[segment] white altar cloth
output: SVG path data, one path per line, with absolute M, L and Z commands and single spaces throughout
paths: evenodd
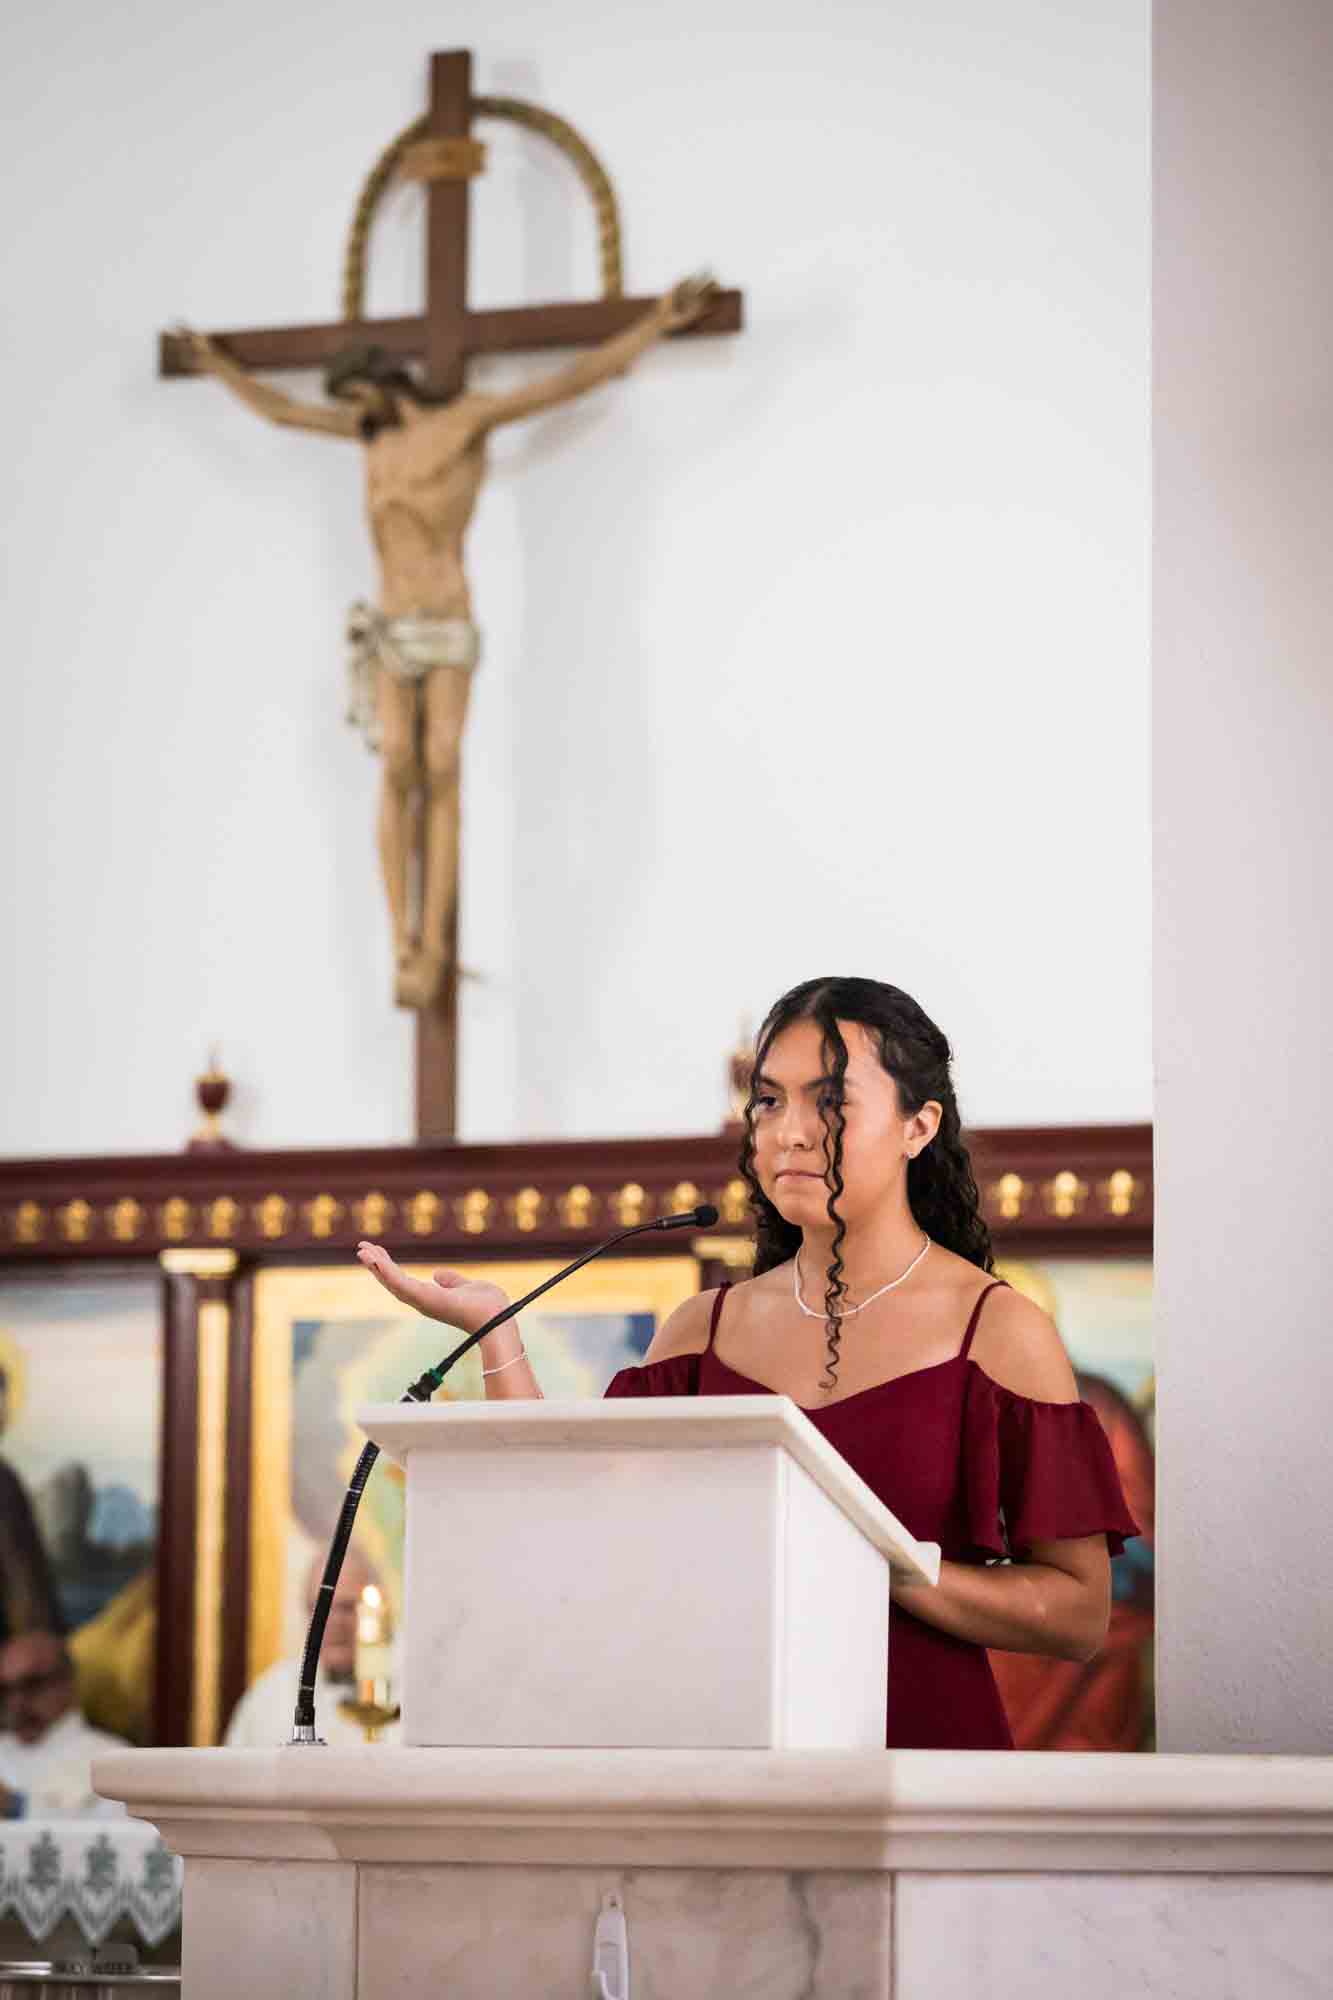
M 147 1944 L 156 1946 L 181 1920 L 183 1864 L 165 1846 L 155 1828 L 146 1824 L 90 1818 L 32 1818 L 0 1823 L 0 1917 L 15 1916 L 35 1940 L 45 1939 L 65 1916 L 73 1918 L 91 1945 L 100 1944 L 120 1918 L 127 1917 Z

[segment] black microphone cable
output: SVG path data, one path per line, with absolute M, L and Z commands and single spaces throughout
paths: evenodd
M 359 1456 L 340 1511 L 306 1637 L 290 1745 L 323 1745 L 315 1724 L 315 1689 L 324 1633 L 361 1498 L 381 1449 L 369 1441 Z M 710 1204 L 702 1204 L 691 1211 L 630 1227 L 590 1250 L 499 1313 L 413 1382 L 399 1399 L 403 1404 L 428 1402 L 455 1364 L 487 1335 L 525 1309 L 533 1301 L 591 1261 L 636 1234 L 685 1228 L 710 1229 L 718 1220 L 718 1210 Z

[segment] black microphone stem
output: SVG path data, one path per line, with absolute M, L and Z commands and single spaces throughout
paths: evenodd
M 315 1725 L 315 1687 L 324 1634 L 362 1494 L 379 1454 L 379 1446 L 368 1441 L 359 1457 L 342 1504 L 311 1618 L 303 1653 L 291 1744 L 321 1744 Z M 717 1220 L 716 1210 L 704 1204 L 699 1210 L 630 1227 L 591 1249 L 492 1318 L 409 1386 L 399 1400 L 405 1403 L 428 1402 L 455 1364 L 487 1335 L 517 1315 L 540 1296 L 591 1261 L 634 1235 L 683 1227 L 707 1228 Z

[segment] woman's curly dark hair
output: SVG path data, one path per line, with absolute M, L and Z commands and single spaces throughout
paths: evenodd
M 763 1193 L 754 1172 L 754 1120 L 757 1080 L 774 1039 L 796 1021 L 812 1020 L 821 1028 L 829 1089 L 823 1108 L 827 1211 L 835 1230 L 824 1298 L 827 1358 L 824 1390 L 836 1386 L 841 1334 L 841 1305 L 846 1295 L 841 1250 L 846 1231 L 837 1203 L 843 1192 L 842 1145 L 845 1126 L 842 1088 L 848 1053 L 838 1021 L 861 1023 L 876 1040 L 883 1067 L 894 1080 L 901 1116 L 910 1117 L 931 1099 L 943 1107 L 935 1138 L 908 1162 L 907 1193 L 913 1217 L 928 1237 L 989 1273 L 994 1269 L 993 1249 L 962 1129 L 950 1067 L 952 1054 L 948 1040 L 911 996 L 890 984 L 868 979 L 831 977 L 806 981 L 787 992 L 772 1007 L 758 1032 L 739 1169 L 749 1191 L 757 1234 L 756 1276 L 795 1256 L 803 1240 L 800 1228 L 787 1222 Z

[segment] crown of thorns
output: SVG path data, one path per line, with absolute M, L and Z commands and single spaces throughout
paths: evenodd
M 382 347 L 377 345 L 363 345 L 349 348 L 336 355 L 325 370 L 325 388 L 330 395 L 340 395 L 352 382 L 364 382 L 379 386 L 397 386 L 415 390 L 417 386 L 408 371 Z

